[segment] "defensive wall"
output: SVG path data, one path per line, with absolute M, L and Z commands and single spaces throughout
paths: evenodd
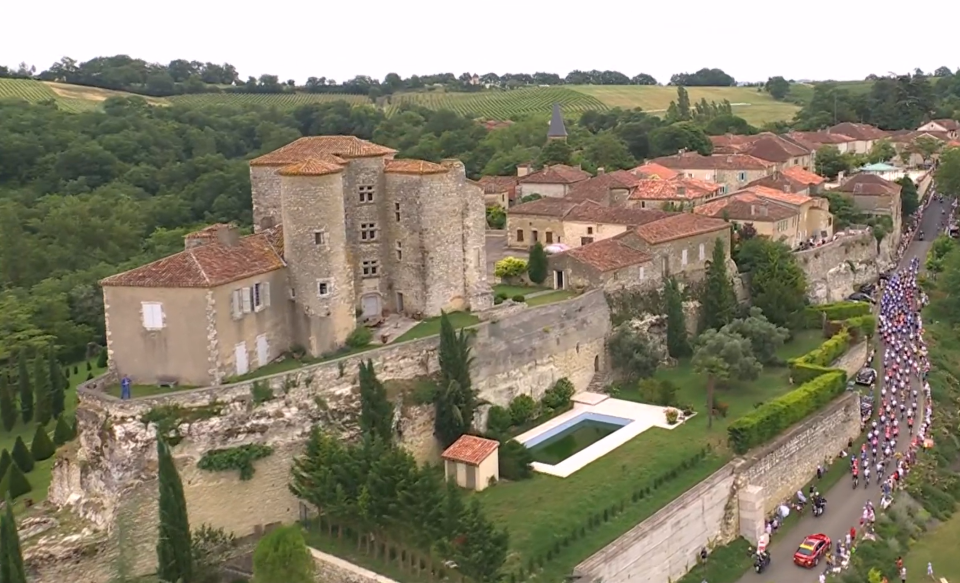
M 829 303 L 842 300 L 855 291 L 858 285 L 875 282 L 880 272 L 890 269 L 893 265 L 894 237 L 888 236 L 878 243 L 869 228 L 857 228 L 840 234 L 835 240 L 818 247 L 796 252 L 797 261 L 807 276 L 808 290 L 808 297 L 813 304 Z

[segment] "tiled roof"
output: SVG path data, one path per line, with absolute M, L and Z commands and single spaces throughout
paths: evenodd
M 498 441 L 470 435 L 463 435 L 442 453 L 442 459 L 463 463 L 476 466 L 479 465 L 498 449 L 499 445 Z
M 626 245 L 619 236 L 595 242 L 569 250 L 555 256 L 557 257 L 566 256 L 602 272 L 612 271 L 631 266 L 650 262 L 653 258 L 648 254 Z
M 780 163 L 784 163 L 796 157 L 807 156 L 811 154 L 811 149 L 806 147 L 802 147 L 798 145 L 771 133 L 765 133 L 757 136 L 752 136 L 755 138 L 749 146 L 742 152 L 764 160 Z
M 674 178 L 680 174 L 676 171 L 656 163 L 648 163 L 636 167 L 630 171 L 630 172 L 639 177 L 645 179 L 653 178 L 666 180 Z
M 331 156 L 324 156 L 321 158 L 312 158 L 302 162 L 282 167 L 278 173 L 282 176 L 321 176 L 333 174 L 343 171 L 345 162 L 339 158 Z M 339 164 L 336 160 L 340 160 Z
M 785 168 L 782 172 L 782 174 L 794 180 L 807 185 L 818 185 L 824 183 L 825 179 L 817 174 L 809 171 L 801 167 L 795 166 Z
M 648 243 L 654 245 L 729 228 L 730 226 L 727 222 L 693 213 L 679 213 L 638 227 L 634 230 L 638 236 Z
M 99 283 L 103 286 L 167 288 L 211 288 L 279 269 L 285 266 L 281 256 L 282 250 L 274 246 L 278 231 L 271 231 L 240 237 L 235 245 L 227 245 L 198 232 L 196 238 L 204 239 L 208 242 L 134 269 L 105 278 Z
M 847 136 L 863 141 L 880 139 L 887 137 L 888 133 L 868 124 L 848 122 L 845 122 L 829 127 L 828 132 L 841 134 Z
M 578 205 L 580 202 L 567 200 L 563 198 L 553 198 L 547 197 L 525 203 L 509 208 L 507 212 L 508 216 L 513 215 L 549 216 L 558 218 L 562 217 L 572 208 Z
M 638 226 L 670 216 L 671 213 L 653 209 L 645 209 L 618 207 L 606 207 L 591 201 L 587 201 L 569 210 L 563 218 L 566 221 L 586 222 L 604 224 Z
M 520 183 L 541 184 L 571 184 L 591 178 L 591 174 L 575 167 L 559 164 L 558 165 L 546 166 L 541 170 L 520 178 Z
M 960 130 L 960 124 L 957 120 L 951 119 L 934 119 L 929 123 L 935 123 L 943 128 L 948 131 L 955 131 Z
M 826 145 L 835 145 L 844 144 L 856 141 L 856 139 L 852 137 L 838 133 L 818 132 L 791 132 L 786 134 L 786 138 L 797 143 L 802 146 L 815 150 Z
M 905 130 L 893 132 L 890 138 L 892 141 L 900 143 L 911 143 L 923 136 L 946 142 L 950 141 L 949 131 L 937 131 L 933 130 L 927 131 L 916 131 Z
M 397 153 L 393 149 L 351 136 L 312 136 L 300 138 L 285 146 L 250 161 L 250 166 L 285 166 L 328 155 L 338 156 L 342 158 L 357 158 L 383 156 Z
M 868 173 L 858 173 L 844 181 L 836 190 L 843 193 L 855 195 L 872 196 L 891 196 L 899 193 L 901 189 L 900 185 L 896 183 L 888 181 L 874 174 Z
M 604 200 L 610 189 L 631 189 L 641 180 L 629 171 L 619 170 L 613 172 L 601 174 L 583 181 L 578 182 L 572 186 L 566 198 L 574 200 L 593 200 L 599 202 Z
M 775 172 L 775 173 L 751 182 L 744 187 L 749 188 L 753 186 L 762 186 L 779 190 L 786 192 L 796 192 L 807 189 L 809 185 L 796 180 L 782 172 Z
M 499 129 L 503 129 L 509 127 L 515 123 L 511 120 L 485 120 L 481 122 L 485 129 L 491 131 Z
M 704 156 L 694 152 L 656 158 L 652 162 L 672 169 L 681 170 L 687 169 L 702 170 L 766 170 L 775 164 L 749 155 L 741 154 L 724 154 Z
M 385 172 L 390 173 L 420 175 L 439 174 L 446 173 L 448 169 L 442 165 L 426 161 L 410 159 L 396 159 L 392 160 L 388 160 L 385 165 Z
M 741 221 L 774 222 L 797 216 L 799 212 L 784 205 L 777 204 L 749 192 L 743 192 L 698 206 L 693 209 L 694 213 L 710 217 Z
M 671 179 L 651 179 L 641 180 L 629 198 L 633 200 L 692 200 L 704 197 L 720 190 L 722 186 L 712 182 L 688 178 L 678 177 Z
M 739 192 L 747 191 L 763 198 L 767 198 L 779 202 L 798 207 L 813 200 L 812 197 L 806 195 L 786 192 L 774 188 L 770 188 L 765 186 L 757 185 L 745 189 Z
M 741 152 L 752 143 L 752 136 L 748 136 L 733 134 L 726 134 L 719 136 L 711 136 L 709 137 L 714 147 L 714 153 L 718 154 L 723 153 L 737 153 Z
M 478 184 L 483 190 L 485 194 L 498 194 L 506 192 L 510 200 L 515 199 L 516 189 L 518 182 L 518 178 L 506 176 L 484 176 L 479 179 Z
M 951 148 L 960 147 L 960 141 L 954 140 L 952 140 L 946 144 L 946 147 Z

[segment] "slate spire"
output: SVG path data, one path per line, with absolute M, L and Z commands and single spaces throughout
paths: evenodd
M 548 133 L 548 139 L 566 139 L 567 135 L 559 103 L 554 103 Z

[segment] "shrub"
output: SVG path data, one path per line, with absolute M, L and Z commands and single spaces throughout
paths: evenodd
M 97 365 L 98 368 L 103 369 L 107 368 L 108 362 L 108 356 L 107 351 L 104 347 L 100 352 L 98 356 Z
M 517 481 L 530 478 L 533 474 L 531 467 L 533 460 L 530 450 L 520 443 L 512 439 L 500 445 L 498 453 L 499 472 L 501 478 Z
M 525 298 L 526 297 L 521 294 L 516 294 L 518 295 L 515 295 L 511 298 L 513 302 L 521 303 L 525 302 Z
M 38 424 L 36 431 L 31 444 L 31 452 L 32 456 L 35 461 L 42 461 L 51 458 L 55 454 L 56 448 L 45 429 L 44 426 Z
M 817 305 L 806 308 L 805 313 L 805 321 L 808 328 L 816 329 L 822 326 L 824 315 L 828 321 L 840 321 L 847 320 L 854 317 L 867 315 L 871 313 L 872 309 L 870 304 L 863 302 L 853 302 L 843 301 L 827 304 Z
M 259 540 L 253 555 L 254 582 L 259 583 L 312 583 L 315 579 L 316 564 L 303 538 L 299 525 L 280 526 Z
M 12 458 L 8 450 L 4 449 L 0 455 L 0 479 L 2 479 L 13 462 Z
M 640 381 L 637 386 L 640 398 L 642 402 L 665 407 L 675 407 L 677 404 L 677 398 L 678 386 L 667 380 L 660 380 L 653 378 L 648 378 Z
M 92 372 L 88 372 L 87 377 L 86 375 L 86 380 L 93 380 L 94 376 L 93 376 Z
M 506 300 L 508 298 L 508 294 L 501 292 L 500 292 L 496 294 L 495 299 L 500 298 L 501 302 Z
M 9 494 L 10 498 L 14 499 L 31 491 L 32 487 L 22 470 L 16 464 L 12 464 L 6 474 L 0 482 L 0 496 Z
M 54 432 L 54 436 L 53 440 L 55 445 L 58 446 L 65 444 L 73 439 L 73 430 L 63 414 L 58 419 Z
M 716 401 L 714 404 L 714 410 L 716 414 L 723 418 L 727 416 L 729 405 L 728 403 L 720 401 Z
M 78 370 L 78 366 L 74 364 L 72 372 L 74 374 L 72 375 L 77 375 L 79 371 Z
M 545 391 L 540 403 L 545 407 L 554 410 L 562 409 L 568 405 L 572 397 L 575 393 L 575 388 L 570 380 L 565 377 L 557 380 L 553 387 Z
M 495 263 L 495 276 L 506 279 L 515 278 L 519 277 L 526 273 L 527 269 L 527 261 L 514 257 L 505 257 Z
M 527 268 L 527 273 L 530 281 L 537 285 L 541 284 L 546 280 L 548 272 L 548 259 L 542 243 L 538 241 L 531 247 L 529 257 Z
M 85 361 L 86 366 L 86 370 L 89 372 L 92 371 L 92 366 L 89 360 L 87 361 Z
M 536 403 L 530 395 L 519 395 L 510 402 L 509 411 L 513 425 L 520 425 L 534 418 L 536 411 Z
M 359 325 L 350 333 L 346 340 L 346 345 L 352 348 L 361 348 L 367 346 L 371 342 L 373 335 L 370 329 L 363 325 Z
M 850 346 L 852 338 L 850 332 L 842 328 L 838 333 L 828 339 L 817 348 L 804 355 L 789 361 L 790 372 L 794 383 L 799 385 L 810 381 L 834 369 L 829 368 L 835 361 L 846 353 Z
M 512 417 L 509 411 L 503 407 L 499 406 L 493 406 L 488 410 L 487 425 L 487 433 L 495 437 L 502 435 L 507 433 L 513 424 Z
M 15 443 L 12 453 L 12 458 L 24 473 L 28 473 L 34 469 L 35 462 L 29 450 L 20 436 L 18 436 Z
M 679 416 L 679 411 L 674 408 L 669 408 L 665 410 L 665 414 L 666 420 L 669 425 L 674 425 L 678 422 Z
M 766 443 L 788 428 L 824 406 L 844 392 L 846 384 L 846 374 L 840 370 L 824 374 L 802 385 L 789 393 L 768 402 L 733 422 L 728 428 L 728 438 L 731 448 L 738 454 L 743 454 L 753 447 Z
M 872 314 L 868 314 L 861 316 L 854 317 L 845 321 L 845 326 L 859 338 L 869 339 L 873 337 L 876 331 L 877 324 L 876 317 Z
M 494 305 L 499 305 L 503 303 L 504 299 L 505 298 L 499 296 L 499 295 L 494 298 Z

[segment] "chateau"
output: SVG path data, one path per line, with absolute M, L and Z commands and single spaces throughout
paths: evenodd
M 438 163 L 394 158 L 395 150 L 350 136 L 305 137 L 249 162 L 255 234 L 241 237 L 234 225 L 215 225 L 187 236 L 183 252 L 100 281 L 104 292 L 108 355 L 111 368 L 141 384 L 177 382 L 188 385 L 218 384 L 225 378 L 246 373 L 271 362 L 292 347 L 301 347 L 314 357 L 340 349 L 357 325 L 379 322 L 386 313 L 398 313 L 416 318 L 436 316 L 443 310 L 485 309 L 493 303 L 485 271 L 485 209 L 482 188 L 466 178 L 463 163 L 453 160 Z

